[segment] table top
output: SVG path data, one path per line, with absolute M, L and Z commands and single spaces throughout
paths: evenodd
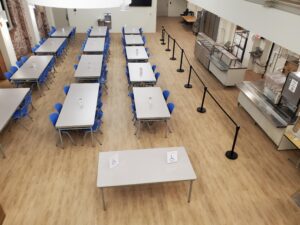
M 182 17 L 186 22 L 190 23 L 194 23 L 195 22 L 197 18 L 194 16 L 189 15 L 187 16 L 182 16 Z
M 80 79 L 97 79 L 100 77 L 102 68 L 103 55 L 82 55 L 80 61 L 79 61 L 77 70 L 75 72 L 75 78 Z
M 299 150 L 300 148 L 300 138 L 296 137 L 294 133 L 292 131 L 292 127 L 288 127 L 285 132 L 284 134 L 286 138 L 287 137 L 288 138 L 290 142 L 292 142 L 294 146 L 296 146 Z
M 125 41 L 126 45 L 144 45 L 144 43 L 142 39 L 142 36 L 140 35 L 125 35 Z
M 84 53 L 101 53 L 105 50 L 104 49 L 105 38 L 88 38 L 84 49 Z
M 142 60 L 148 60 L 148 58 L 149 58 L 144 46 L 126 46 L 126 54 L 129 61 Z
M 66 39 L 67 38 L 49 38 L 35 51 L 38 55 L 38 53 L 50 53 L 55 54 Z
M 128 67 L 129 73 L 130 82 L 156 82 L 156 80 L 155 75 L 149 62 L 145 62 L 147 63 L 128 63 Z
M 124 33 L 127 34 L 141 34 L 139 28 L 137 27 L 126 27 L 128 26 L 124 27 Z
M 89 36 L 92 37 L 105 37 L 107 33 L 107 26 L 96 26 L 98 27 L 93 27 L 91 32 Z
M 1 87 L 0 92 L 0 130 L 1 132 L 10 119 L 29 91 L 31 89 L 27 88 L 12 88 L 2 89 Z
M 65 100 L 60 114 L 56 124 L 56 128 L 63 129 L 90 128 L 94 123 L 95 115 L 97 103 L 99 87 L 99 83 L 74 83 L 70 85 L 70 88 Z
M 75 27 L 68 27 L 70 26 L 66 27 L 56 28 L 56 31 L 50 36 L 53 37 L 67 37 L 65 38 L 69 37 L 72 31 Z
M 146 120 L 167 119 L 169 119 L 171 116 L 168 109 L 166 102 L 163 96 L 162 91 L 160 87 L 133 87 L 133 91 L 136 110 L 137 119 Z
M 28 80 L 30 81 L 39 79 L 42 73 L 49 64 L 51 60 L 54 57 L 51 55 L 47 55 L 41 56 L 35 55 L 37 56 L 32 55 L 34 56 L 31 56 L 11 78 L 11 80 Z
M 184 147 L 171 147 L 167 148 L 142 149 L 132 150 L 101 152 L 99 154 L 98 168 L 97 183 L 97 187 L 106 187 L 123 186 L 145 184 L 182 181 L 195 180 L 197 178 L 187 153 Z M 167 163 L 167 152 L 171 151 L 177 151 L 178 161 L 175 163 Z M 110 160 L 114 157 L 118 157 L 119 164 L 115 168 L 110 168 Z

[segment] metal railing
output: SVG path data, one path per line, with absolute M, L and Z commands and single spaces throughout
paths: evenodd
M 186 88 L 192 88 L 191 80 L 192 74 L 195 74 L 198 79 L 202 85 L 204 89 L 204 91 L 200 107 L 196 108 L 199 113 L 204 113 L 206 112 L 206 108 L 204 106 L 206 95 L 209 95 L 212 99 L 225 115 L 232 123 L 235 127 L 235 132 L 231 150 L 225 152 L 226 157 L 233 160 L 237 159 L 238 155 L 235 151 L 235 149 L 239 132 L 240 128 L 238 124 L 230 115 L 218 101 L 210 91 L 206 84 L 205 83 L 201 78 L 190 62 L 186 54 L 184 49 L 179 45 L 175 38 L 174 38 L 168 33 L 164 27 L 163 25 L 162 27 L 161 38 L 160 40 L 162 45 L 167 45 L 167 47 L 164 51 L 172 51 L 170 60 L 176 60 L 175 55 L 176 47 L 177 45 L 180 51 L 180 62 L 179 67 L 176 72 L 184 72 L 183 65 L 184 58 L 187 62 L 189 66 L 189 71 L 188 80 L 186 84 L 183 86 Z M 170 45 L 173 40 L 172 47 L 172 49 L 170 49 Z M 166 38 L 167 44 L 165 41 Z

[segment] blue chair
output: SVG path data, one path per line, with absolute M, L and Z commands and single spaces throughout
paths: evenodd
M 169 110 L 169 111 L 171 115 L 175 107 L 174 103 L 168 103 L 167 106 Z
M 66 96 L 68 94 L 70 87 L 69 85 L 65 85 L 63 89 Z
M 77 55 L 77 60 L 80 61 L 81 57 L 81 55 Z
M 159 76 L 160 78 L 160 73 L 158 72 L 156 73 L 155 74 L 156 81 L 157 83 Z
M 164 90 L 163 93 L 163 95 L 166 102 L 170 94 L 170 91 L 166 90 Z
M 98 120 L 102 120 L 103 114 L 102 110 L 97 110 L 96 112 L 95 119 Z
M 5 72 L 4 75 L 5 76 L 7 80 L 11 81 L 11 77 L 14 75 L 9 71 L 7 72 Z
M 40 46 L 41 45 L 47 40 L 44 38 L 42 38 L 39 42 Z
M 49 115 L 49 119 L 55 129 L 57 130 L 57 128 L 55 126 L 57 122 L 59 115 L 59 113 L 53 113 Z M 61 134 L 66 134 L 70 139 L 73 145 L 76 145 L 73 139 L 69 133 L 70 132 L 64 131 L 66 130 L 61 130 Z M 63 147 L 63 142 L 61 138 L 62 149 Z M 57 147 L 57 144 L 56 145 Z
M 11 66 L 10 68 L 10 72 L 13 74 L 19 69 L 15 66 Z
M 60 103 L 56 103 L 54 106 L 55 110 L 59 113 L 61 112 L 63 105 Z
M 27 56 L 23 56 L 22 55 L 21 60 L 23 63 L 23 64 L 27 61 L 29 57 Z
M 36 51 L 40 46 L 41 45 L 37 44 L 32 48 L 32 52 L 35 53 Z
M 132 120 L 135 124 L 136 118 L 136 108 L 134 103 L 131 104 L 131 109 L 133 116 Z
M 20 68 L 23 64 L 23 62 L 24 61 L 20 60 L 16 62 L 16 65 Z
M 106 93 L 108 88 L 106 84 L 107 80 L 107 70 L 105 69 L 101 71 L 103 72 L 102 73 L 100 77 L 99 82 L 102 88 L 104 86 Z
M 84 130 L 85 132 L 83 140 L 83 145 L 85 141 L 85 139 L 87 134 L 93 132 L 91 133 L 95 133 L 99 131 L 100 131 L 101 134 L 103 132 L 100 130 L 102 122 L 100 121 L 102 120 L 98 120 L 96 119 L 93 126 L 92 125 L 91 129 L 86 129 Z M 101 145 L 103 144 L 96 138 L 98 137 L 93 136 L 100 146 Z
M 154 73 L 157 67 L 156 65 L 152 65 L 152 69 Z
M 78 66 L 78 64 L 74 64 L 73 66 L 75 71 L 77 70 Z
M 146 37 L 144 36 L 142 36 L 142 39 L 145 46 L 146 43 Z
M 49 74 L 49 69 L 47 66 L 46 68 L 42 73 L 38 80 L 38 84 L 41 85 L 45 84 L 48 90 L 50 89 L 48 85 L 46 84 L 47 78 Z
M 131 98 L 132 103 L 134 103 L 134 96 L 133 92 L 131 92 L 127 95 Z
M 122 33 L 124 36 L 125 32 L 125 29 L 123 25 L 122 29 Z
M 141 28 L 139 28 L 140 33 L 143 34 L 143 29 Z
M 34 120 L 30 117 L 28 107 L 29 105 L 27 104 L 25 104 L 20 107 L 22 108 L 17 109 L 13 115 L 12 118 L 15 121 L 17 121 L 23 118 L 27 117 L 29 118 L 33 121 Z M 29 131 L 28 128 L 27 128 L 21 123 L 19 123 L 22 127 L 28 131 Z
M 26 95 L 24 99 L 24 103 L 22 104 L 27 105 L 31 105 L 32 109 L 36 110 L 32 103 L 32 90 L 30 90 L 27 95 Z

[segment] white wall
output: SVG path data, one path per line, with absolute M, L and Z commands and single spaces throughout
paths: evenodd
M 156 12 L 157 0 L 152 0 L 152 7 L 131 7 L 126 11 L 120 11 L 120 8 L 104 9 L 77 9 L 76 13 L 72 9 L 68 9 L 69 22 L 71 26 L 77 26 L 77 32 L 81 33 L 85 32 L 89 26 L 97 26 L 97 19 L 103 19 L 105 13 L 112 13 L 112 28 L 111 32 L 120 32 L 123 25 L 130 26 L 135 26 L 142 27 L 145 32 L 156 32 Z
M 55 26 L 55 21 L 52 8 L 48 7 L 45 7 L 46 14 L 48 21 L 48 22 L 50 26 Z
M 64 27 L 69 26 L 69 22 L 68 22 L 66 17 L 67 15 L 67 10 L 62 8 L 54 8 L 52 9 L 53 15 L 53 17 L 55 22 L 55 26 L 58 27 Z
M 168 16 L 168 12 L 169 0 L 157 0 L 157 16 Z
M 222 18 L 220 18 L 219 28 L 218 32 L 217 43 L 224 44 L 229 41 L 232 43 L 233 39 L 236 29 L 236 25 Z
M 187 1 L 185 0 L 169 0 L 168 9 L 168 16 L 171 17 L 176 17 L 180 16 L 181 12 L 182 14 L 183 12 L 187 7 Z
M 255 4 L 247 1 L 241 0 L 187 0 L 192 3 L 197 5 L 231 22 L 241 26 L 274 42 L 290 50 L 300 54 L 300 46 L 299 42 L 300 32 L 299 26 L 300 22 L 300 15 L 293 14 L 275 9 L 263 7 L 262 5 Z

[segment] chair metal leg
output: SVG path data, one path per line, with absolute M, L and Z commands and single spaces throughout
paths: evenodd
M 59 134 L 61 145 L 62 150 L 64 148 L 63 141 L 62 134 L 61 130 L 59 130 Z
M 191 180 L 190 183 L 189 191 L 188 196 L 188 203 L 190 203 L 191 199 L 192 188 L 193 180 Z
M 21 123 L 21 122 L 20 120 L 18 124 L 23 127 L 26 131 L 29 131 L 29 129 Z M 16 120 L 16 122 L 17 122 L 17 121 Z
M 96 136 L 94 137 L 97 143 L 101 146 L 102 144 L 98 139 Z
M 2 155 L 3 158 L 6 158 L 6 156 L 3 149 L 2 145 L 0 143 L 0 151 Z
M 92 127 L 90 133 L 91 131 L 91 142 L 93 147 L 94 147 L 93 138 L 93 134 Z
M 64 133 L 68 136 L 72 143 L 72 144 L 76 146 L 76 144 L 74 140 L 71 136 L 69 132 L 64 131 L 63 133 Z

